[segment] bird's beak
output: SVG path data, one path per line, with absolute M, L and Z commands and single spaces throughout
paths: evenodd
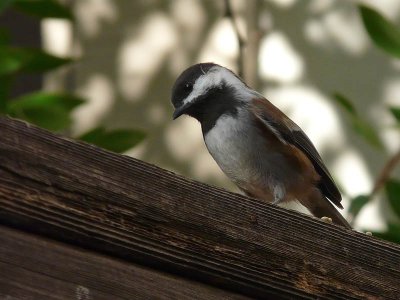
M 186 110 L 190 105 L 189 102 L 188 104 L 180 106 L 181 107 L 176 108 L 173 114 L 173 120 L 177 119 L 179 117 L 183 114 L 184 114 Z
M 173 120 L 177 119 L 177 118 L 183 114 L 183 109 L 182 111 L 181 107 L 180 107 L 176 109 L 175 110 L 173 114 Z

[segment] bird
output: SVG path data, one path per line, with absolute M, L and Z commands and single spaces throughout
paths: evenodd
M 331 219 L 334 224 L 350 229 L 350 225 L 335 207 L 343 209 L 341 204 L 342 196 L 317 150 L 311 141 L 299 126 L 257 91 L 253 90 L 237 75 L 229 69 L 215 63 L 207 62 L 190 66 L 179 75 L 172 88 L 171 101 L 174 108 L 173 120 L 185 114 L 200 121 L 204 142 L 209 152 L 220 168 L 235 185 L 248 196 L 277 205 L 293 201 L 300 202 L 314 217 Z

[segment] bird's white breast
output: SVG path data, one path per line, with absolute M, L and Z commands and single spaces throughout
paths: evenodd
M 254 151 L 254 147 L 257 141 L 254 141 L 254 137 L 248 125 L 244 122 L 239 121 L 238 116 L 222 115 L 217 121 L 214 127 L 206 133 L 204 137 L 206 145 L 210 153 L 220 167 L 228 177 L 235 182 L 240 181 L 250 181 L 254 175 L 254 170 L 251 166 L 251 162 L 253 159 Z
M 280 153 L 273 150 L 269 150 L 269 143 L 251 122 L 247 110 L 239 110 L 238 115 L 222 115 L 217 121 L 214 127 L 206 133 L 204 137 L 206 145 L 210 153 L 224 173 L 234 182 L 240 187 L 244 187 L 255 184 L 261 189 L 269 190 L 274 198 L 280 199 L 284 197 L 285 193 L 284 180 L 290 172 L 290 167 Z

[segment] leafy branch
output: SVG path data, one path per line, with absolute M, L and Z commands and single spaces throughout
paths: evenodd
M 71 113 L 74 109 L 86 102 L 83 98 L 63 92 L 52 93 L 41 91 L 35 91 L 21 96 L 15 99 L 11 99 L 9 94 L 15 78 L 20 74 L 49 72 L 74 61 L 70 58 L 65 58 L 52 55 L 41 49 L 22 48 L 11 45 L 8 38 L 9 34 L 6 29 L 0 28 L 0 114 L 5 114 L 28 121 L 41 127 L 54 131 L 66 131 L 72 124 Z M 82 135 L 80 139 L 115 152 L 123 152 L 131 148 L 144 139 L 143 131 L 123 129 L 107 131 L 101 126 Z M 70 10 L 66 7 L 53 0 L 1 0 L 0 5 L 0 14 L 7 13 L 7 9 L 13 9 L 42 19 L 47 18 L 60 18 L 69 20 L 73 23 L 74 17 Z
M 383 166 L 376 179 L 373 187 L 370 193 L 366 195 L 359 195 L 353 198 L 349 210 L 350 214 L 354 220 L 365 205 L 375 197 L 380 191 L 384 189 L 391 208 L 400 220 L 400 181 L 392 178 L 392 173 L 400 162 L 400 148 L 396 153 L 391 156 Z M 369 36 L 375 45 L 394 58 L 400 58 L 400 30 L 391 22 L 382 15 L 373 9 L 364 5 L 359 5 L 358 8 L 363 24 Z M 367 141 L 371 145 L 381 150 L 385 149 L 375 129 L 359 116 L 354 106 L 351 101 L 341 94 L 335 93 L 333 97 L 340 106 L 346 111 L 349 118 L 356 133 Z M 400 243 L 400 222 L 387 222 L 387 230 L 383 232 L 374 232 L 373 235 L 399 243 Z M 388 107 L 388 112 L 391 113 L 397 124 L 397 128 L 400 128 L 400 107 Z
M 246 46 L 246 42 L 245 39 L 240 32 L 239 27 L 233 12 L 231 2 L 230 0 L 225 0 L 225 12 L 224 16 L 230 20 L 238 42 L 239 53 L 237 66 L 238 64 L 238 75 L 243 78 L 244 72 L 244 47 Z

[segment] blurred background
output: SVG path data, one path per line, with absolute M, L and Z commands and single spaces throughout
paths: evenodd
M 172 122 L 171 88 L 178 75 L 187 67 L 197 62 L 215 62 L 240 73 L 248 84 L 259 91 L 302 127 L 318 149 L 344 195 L 344 213 L 358 229 L 373 231 L 377 235 L 400 243 L 400 185 L 396 179 L 400 173 L 396 165 L 400 157 L 399 125 L 400 121 L 400 0 L 364 1 L 316 0 L 233 0 L 229 1 L 193 0 L 117 0 L 33 1 L 9 0 L 0 5 L 1 48 L 0 69 L 0 106 L 3 113 L 24 119 L 54 131 L 88 141 L 151 163 L 191 178 L 234 191 L 238 191 L 222 173 L 205 148 L 199 124 L 192 118 L 184 117 Z

